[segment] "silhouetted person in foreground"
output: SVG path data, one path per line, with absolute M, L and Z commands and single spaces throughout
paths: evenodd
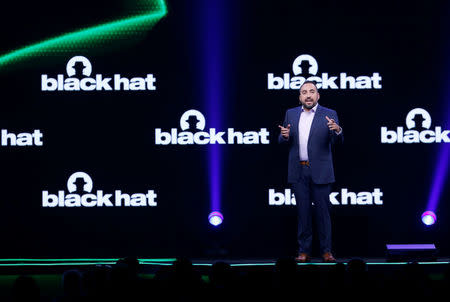
M 236 282 L 237 283 L 231 267 L 229 264 L 222 261 L 220 261 L 213 264 L 209 276 L 210 283 L 209 284 L 209 288 L 208 297 L 215 297 L 218 302 L 225 301 L 232 301 L 233 297 L 237 294 Z
M 185 258 L 179 258 L 173 263 L 170 278 L 169 276 L 168 293 L 168 298 L 174 301 L 200 301 L 202 296 L 206 289 L 206 288 L 201 278 L 201 275 L 194 269 L 191 261 Z
M 36 302 L 40 301 L 40 290 L 36 282 L 32 277 L 26 276 L 19 276 L 15 281 L 13 285 L 12 294 L 12 302 Z
M 55 299 L 55 302 L 78 302 L 82 300 L 82 277 L 81 273 L 77 270 L 70 270 L 63 273 L 62 279 L 63 291 L 63 296 Z
M 140 280 L 138 276 L 139 268 L 139 263 L 136 257 L 128 257 L 127 258 L 121 259 L 113 266 L 111 274 L 111 301 L 116 301 L 120 302 L 125 301 L 138 301 L 140 297 Z
M 108 265 L 98 265 L 83 274 L 83 286 L 85 294 L 85 301 L 88 302 L 109 301 L 111 292 L 111 284 L 110 286 L 111 279 L 111 275 L 112 267 Z

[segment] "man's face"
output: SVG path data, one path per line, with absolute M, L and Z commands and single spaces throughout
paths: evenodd
M 320 96 L 315 86 L 316 85 L 314 85 L 310 83 L 306 83 L 301 87 L 299 99 L 304 108 L 308 110 L 312 109 L 317 103 L 320 97 Z

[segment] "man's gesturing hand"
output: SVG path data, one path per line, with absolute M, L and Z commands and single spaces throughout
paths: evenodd
M 328 122 L 327 124 L 330 130 L 335 130 L 333 131 L 339 132 L 341 131 L 341 127 L 337 124 L 336 123 L 334 119 L 330 119 L 327 115 L 326 118 Z
M 290 138 L 289 137 L 290 129 L 290 124 L 288 124 L 287 127 L 282 127 L 281 125 L 277 126 L 281 129 L 281 135 L 286 139 Z

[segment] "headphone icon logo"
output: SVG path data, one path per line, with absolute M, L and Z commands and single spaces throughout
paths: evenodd
M 88 59 L 86 57 L 82 56 L 76 56 L 71 58 L 68 62 L 66 66 L 66 71 L 68 76 L 71 77 L 76 75 L 76 71 L 75 67 L 76 63 L 82 63 L 83 68 L 82 73 L 85 76 L 90 76 L 92 72 L 92 65 Z
M 76 192 L 77 188 L 77 183 L 76 185 L 77 179 L 81 178 L 84 182 L 83 189 L 84 192 L 91 192 L 93 187 L 93 182 L 91 178 L 87 173 L 83 172 L 74 172 L 69 178 L 67 182 L 67 188 L 70 193 Z
M 414 128 L 416 127 L 416 123 L 414 119 L 416 115 L 421 115 L 423 118 L 421 127 L 423 128 L 429 129 L 431 126 L 431 117 L 429 113 L 424 109 L 420 108 L 415 108 L 408 113 L 406 119 L 406 125 L 408 129 Z
M 316 75 L 318 71 L 318 64 L 315 58 L 310 55 L 306 54 L 302 54 L 295 59 L 292 66 L 293 72 L 295 75 L 302 74 L 303 72 L 301 65 L 302 65 L 302 62 L 307 61 L 309 65 L 308 72 L 308 73 L 312 75 Z
M 190 109 L 192 110 L 189 110 L 184 113 L 183 114 L 180 119 L 180 129 L 185 130 L 189 129 L 189 120 L 191 116 L 195 116 L 193 117 L 196 118 L 196 122 L 197 121 L 195 126 L 197 130 L 203 130 L 205 127 L 205 118 L 203 114 L 199 111 L 194 109 Z

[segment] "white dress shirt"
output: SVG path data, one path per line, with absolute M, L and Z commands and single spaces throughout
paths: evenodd
M 312 123 L 318 104 L 316 104 L 311 110 L 307 111 L 305 111 L 303 105 L 302 108 L 302 113 L 300 114 L 299 125 L 298 134 L 299 132 L 299 151 L 300 161 L 308 161 L 308 152 L 307 148 L 308 144 L 308 140 Z

